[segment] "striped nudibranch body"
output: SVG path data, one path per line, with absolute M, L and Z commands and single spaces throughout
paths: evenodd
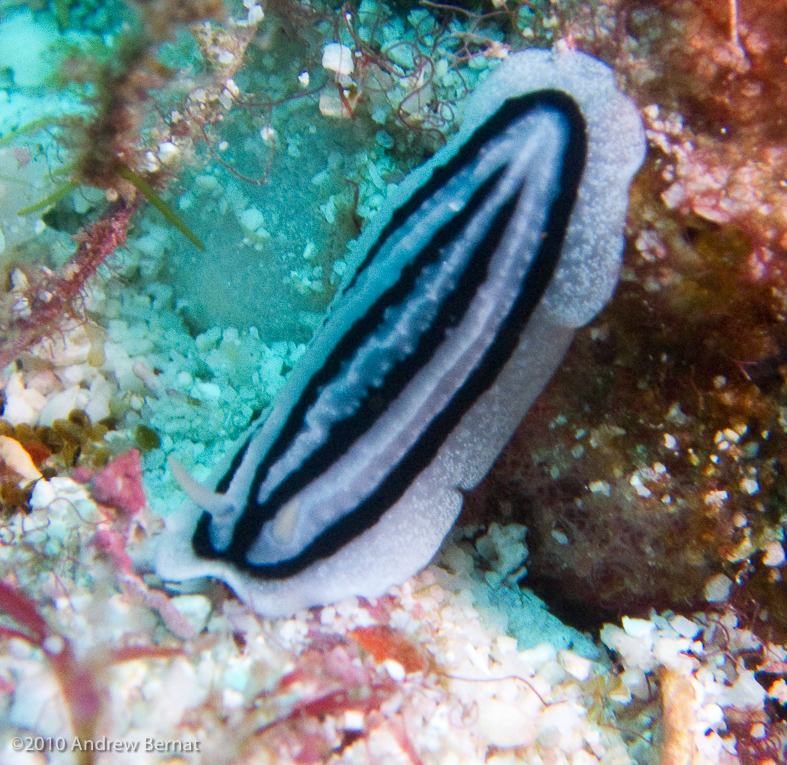
M 164 579 L 179 580 L 206 575 L 223 579 L 259 613 L 274 616 L 356 595 L 375 597 L 425 567 L 456 519 L 462 504 L 460 490 L 473 487 L 484 475 L 562 359 L 576 328 L 588 322 L 608 300 L 615 286 L 620 265 L 629 184 L 645 155 L 644 133 L 634 104 L 616 89 L 611 69 L 583 53 L 533 50 L 511 55 L 469 100 L 462 129 L 441 151 L 404 181 L 359 240 L 359 266 L 326 321 L 273 404 L 265 421 L 250 432 L 217 474 L 211 489 L 197 485 L 176 468 L 190 498 L 172 519 L 159 547 L 157 569 Z

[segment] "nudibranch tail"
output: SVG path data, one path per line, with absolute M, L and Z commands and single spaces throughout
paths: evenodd
M 584 54 L 529 51 L 511 56 L 470 99 L 461 132 L 429 162 L 406 179 L 359 240 L 360 263 L 327 320 L 280 393 L 263 423 L 247 435 L 231 460 L 214 478 L 215 492 L 179 475 L 191 499 L 171 521 L 158 553 L 158 573 L 171 580 L 210 575 L 224 580 L 261 614 L 282 615 L 352 595 L 377 596 L 426 565 L 460 512 L 460 489 L 472 488 L 483 476 L 562 359 L 576 328 L 590 320 L 612 294 L 619 270 L 629 182 L 645 155 L 642 126 L 633 104 L 616 89 L 610 68 Z

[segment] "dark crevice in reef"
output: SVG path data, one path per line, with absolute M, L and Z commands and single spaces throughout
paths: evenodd
M 581 632 L 588 632 L 597 637 L 603 624 L 617 621 L 618 615 L 615 610 L 604 608 L 596 604 L 579 599 L 566 590 L 566 580 L 556 577 L 527 575 L 520 584 L 532 591 L 548 606 L 549 610 L 553 614 L 565 624 L 576 629 Z

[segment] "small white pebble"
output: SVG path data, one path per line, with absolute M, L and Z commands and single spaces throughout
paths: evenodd
M 262 213 L 255 207 L 250 207 L 242 212 L 239 216 L 238 219 L 242 227 L 246 230 L 254 232 L 262 226 L 264 225 L 264 218 Z
M 729 497 L 728 492 L 723 490 L 714 490 L 709 492 L 705 495 L 704 500 L 706 505 L 720 507 Z
M 392 659 L 387 659 L 382 664 L 391 679 L 397 682 L 400 682 L 405 679 L 406 673 L 404 667 L 398 662 Z
M 303 70 L 298 76 L 298 80 L 301 87 L 306 88 L 310 83 L 310 77 L 308 71 Z
M 293 618 L 282 623 L 279 629 L 279 636 L 286 642 L 291 641 L 296 635 L 305 634 L 307 629 L 305 624 L 298 619 Z
M 779 679 L 770 686 L 768 693 L 769 697 L 777 701 L 781 704 L 787 704 L 787 682 L 783 679 Z
M 640 639 L 645 637 L 651 633 L 655 627 L 654 623 L 648 620 L 632 618 L 624 616 L 622 619 L 622 626 L 624 630 L 629 636 Z
M 264 17 L 264 13 L 262 7 L 258 4 L 253 4 L 248 10 L 247 20 L 249 24 L 255 24 L 260 22 Z
M 63 638 L 58 635 L 49 635 L 44 639 L 42 646 L 46 653 L 51 656 L 57 656 L 62 652 L 65 646 Z
M 679 426 L 685 425 L 688 421 L 688 417 L 681 410 L 679 402 L 675 402 L 670 407 L 665 417 L 668 420 Z
M 29 501 L 30 506 L 33 510 L 48 507 L 57 497 L 56 493 L 50 481 L 42 480 L 36 482 L 34 489 Z
M 764 702 L 766 695 L 765 689 L 761 686 L 755 678 L 754 672 L 748 671 L 743 671 L 738 677 L 732 687 L 726 690 L 726 695 L 731 705 L 738 709 L 749 709 L 760 708 Z
M 721 602 L 728 599 L 733 583 L 726 575 L 720 573 L 709 579 L 706 583 L 704 589 L 704 595 L 706 600 L 711 603 Z
M 677 446 L 677 439 L 673 436 L 665 432 L 664 436 L 664 440 L 665 446 L 669 449 L 674 450 Z
M 323 47 L 322 66 L 341 75 L 350 75 L 354 70 L 354 63 L 351 49 L 340 43 L 329 43 Z
M 201 190 L 212 191 L 218 188 L 219 182 L 217 178 L 210 174 L 203 174 L 196 176 L 195 181 Z
M 320 113 L 325 116 L 341 118 L 349 118 L 352 116 L 351 112 L 347 107 L 347 102 L 343 100 L 336 90 L 324 90 L 320 93 L 319 106 Z
M 672 618 L 669 623 L 672 628 L 682 637 L 693 639 L 700 632 L 701 628 L 689 619 L 683 616 L 679 615 Z
M 332 606 L 328 606 L 330 607 L 323 608 L 320 614 L 320 621 L 322 625 L 330 625 L 334 620 L 336 616 L 336 609 Z
M 564 667 L 558 661 L 552 661 L 547 663 L 542 667 L 541 667 L 537 674 L 539 678 L 553 687 L 561 683 L 565 680 L 567 673 Z
M 338 602 L 335 607 L 338 615 L 341 617 L 346 619 L 357 616 L 359 612 L 360 606 L 358 599 L 354 596 Z
M 231 710 L 238 709 L 244 705 L 245 703 L 244 695 L 240 692 L 231 688 L 224 688 L 222 692 L 222 703 L 225 709 Z
M 567 535 L 561 531 L 556 529 L 551 530 L 551 535 L 555 541 L 562 545 L 566 545 L 569 544 L 569 539 Z
M 22 478 L 22 482 L 37 480 L 42 478 L 42 474 L 36 467 L 30 455 L 25 449 L 19 441 L 7 436 L 0 436 L 0 461 L 8 468 Z
M 641 699 L 647 699 L 651 693 L 646 673 L 641 669 L 637 667 L 632 667 L 625 670 L 621 676 L 622 682 L 632 695 Z
M 757 481 L 753 478 L 747 477 L 740 482 L 740 486 L 741 490 L 750 495 L 756 494 L 759 490 L 759 485 Z
M 645 498 L 652 496 L 652 492 L 643 484 L 638 472 L 635 472 L 631 477 L 630 484 L 635 490 L 638 495 Z
M 144 156 L 144 160 L 141 164 L 142 168 L 150 172 L 154 172 L 158 170 L 160 166 L 160 161 L 156 154 L 151 151 L 147 151 Z
M 702 707 L 698 715 L 699 718 L 714 726 L 721 724 L 724 720 L 724 713 L 721 707 L 715 703 L 709 703 Z
M 600 493 L 608 497 L 610 496 L 611 492 L 611 487 L 609 483 L 603 480 L 597 480 L 592 482 L 588 485 L 588 489 L 593 493 Z
M 778 540 L 774 540 L 765 547 L 765 554 L 763 558 L 763 562 L 766 566 L 773 567 L 782 565 L 785 561 L 785 554 L 783 546 Z
M 194 629 L 196 633 L 200 633 L 206 624 L 212 608 L 210 601 L 204 595 L 196 594 L 174 596 L 170 602 Z
M 301 257 L 305 260 L 309 260 L 317 254 L 315 243 L 310 239 L 308 239 Z
M 165 163 L 178 153 L 178 149 L 176 145 L 169 141 L 158 144 L 158 156 L 161 161 Z
M 755 723 L 752 727 L 750 733 L 751 737 L 757 740 L 761 740 L 765 738 L 767 734 L 766 726 L 762 723 Z
M 592 672 L 593 662 L 586 658 L 580 656 L 572 651 L 564 650 L 559 653 L 559 661 L 568 673 L 580 682 L 586 682 L 590 677 Z
M 344 714 L 343 722 L 342 726 L 343 730 L 359 732 L 364 730 L 364 716 L 362 712 L 357 710 L 346 710 Z

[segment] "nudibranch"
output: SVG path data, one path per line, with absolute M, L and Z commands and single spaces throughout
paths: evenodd
M 630 181 L 645 157 L 645 136 L 635 105 L 617 89 L 611 68 L 582 52 L 531 50 L 510 55 L 469 98 L 461 131 L 426 164 L 408 176 L 359 238 L 357 269 L 262 422 L 245 435 L 215 475 L 210 488 L 197 484 L 179 467 L 174 471 L 190 498 L 168 521 L 156 555 L 159 576 L 176 581 L 205 576 L 223 580 L 260 615 L 283 616 L 352 596 L 377 597 L 426 566 L 459 515 L 464 491 L 481 480 L 561 361 L 576 329 L 591 320 L 610 298 L 619 274 Z

